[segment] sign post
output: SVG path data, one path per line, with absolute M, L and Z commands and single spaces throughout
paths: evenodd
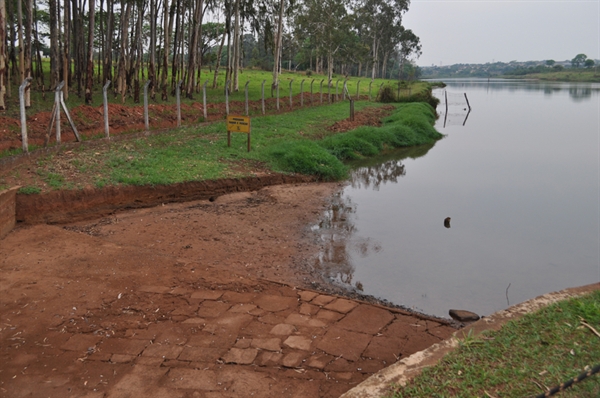
M 250 117 L 246 116 L 230 115 L 227 118 L 227 137 L 228 147 L 232 146 L 231 145 L 231 132 L 246 133 L 248 138 L 247 141 L 247 146 L 248 152 L 250 152 L 251 146 L 251 124 Z

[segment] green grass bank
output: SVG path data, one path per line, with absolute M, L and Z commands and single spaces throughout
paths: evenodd
M 553 304 L 539 311 L 529 314 L 518 320 L 509 322 L 497 331 L 485 332 L 478 337 L 466 336 L 461 342 L 459 348 L 444 357 L 436 366 L 426 369 L 405 387 L 394 387 L 395 392 L 389 396 L 393 398 L 424 397 L 503 397 L 532 397 L 545 392 L 546 388 L 552 388 L 600 364 L 600 335 L 596 334 L 600 327 L 600 290 L 587 295 Z M 558 396 L 573 398 L 591 398 L 600 396 L 600 375 L 596 374 L 561 392 Z
M 38 159 L 28 170 L 29 182 L 21 189 L 21 193 L 33 193 L 57 189 L 79 189 L 91 186 L 99 188 L 109 185 L 163 185 L 181 182 L 243 177 L 252 175 L 257 171 L 264 171 L 313 175 L 324 181 L 340 180 L 347 176 L 348 168 L 343 161 L 371 156 L 390 148 L 405 147 L 431 143 L 443 137 L 433 127 L 437 114 L 429 104 L 420 102 L 391 104 L 393 108 L 380 127 L 363 126 L 345 133 L 337 133 L 327 130 L 330 125 L 348 117 L 349 107 L 348 101 L 330 105 L 307 108 L 287 113 L 252 118 L 251 153 L 246 150 L 247 135 L 232 133 L 232 146 L 227 146 L 225 122 L 186 127 L 150 136 L 91 146 L 79 145 L 70 150 L 61 150 Z M 369 107 L 381 107 L 385 104 L 357 101 L 354 106 L 357 112 Z M 23 171 L 17 169 L 12 172 L 12 178 L 18 179 Z M 7 188 L 6 178 L 0 184 L 0 188 Z

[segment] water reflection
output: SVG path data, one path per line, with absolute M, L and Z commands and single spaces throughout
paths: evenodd
M 334 283 L 350 289 L 363 290 L 362 282 L 354 280 L 355 268 L 353 260 L 355 256 L 365 258 L 372 254 L 383 251 L 379 242 L 370 238 L 361 237 L 355 224 L 357 208 L 351 197 L 342 192 L 333 196 L 328 210 L 324 213 L 320 222 L 312 228 L 320 237 L 322 248 L 315 262 L 315 268 L 321 272 L 323 276 Z M 425 156 L 435 144 L 428 144 L 420 146 L 400 149 L 388 152 L 378 157 L 351 162 L 351 166 L 353 170 L 351 174 L 350 186 L 355 189 L 371 189 L 377 191 L 383 185 L 390 183 L 397 183 L 398 179 L 406 175 L 406 168 L 402 161 L 408 158 L 414 159 Z
M 573 87 L 569 88 L 569 94 L 572 99 L 577 102 L 579 101 L 591 99 L 592 95 L 592 89 L 589 87 Z
M 541 91 L 547 97 L 557 94 L 567 93 L 572 100 L 577 102 L 590 100 L 594 96 L 600 96 L 600 83 L 570 83 L 529 80 L 490 79 L 444 79 L 445 83 L 454 90 L 459 89 L 467 91 L 468 88 L 475 88 L 479 89 L 483 88 L 487 91 L 502 91 L 515 92 L 522 91 L 537 92 Z
M 341 192 L 332 197 L 332 202 L 329 208 L 323 215 L 322 219 L 319 224 L 312 228 L 319 233 L 322 244 L 322 248 L 316 260 L 315 266 L 322 274 L 325 277 L 332 281 L 341 283 L 345 285 L 352 285 L 353 274 L 355 269 L 351 262 L 351 254 L 352 240 L 357 231 L 353 221 L 352 221 L 356 211 L 356 207 L 349 197 L 343 197 Z M 368 251 L 368 245 L 364 245 L 363 250 L 366 254 Z
M 406 175 L 405 167 L 401 160 L 408 158 L 415 159 L 426 155 L 435 143 L 415 147 L 398 149 L 373 158 L 351 162 L 350 165 L 353 169 L 350 180 L 350 185 L 354 188 L 359 188 L 379 190 L 382 184 L 398 182 L 398 178 Z

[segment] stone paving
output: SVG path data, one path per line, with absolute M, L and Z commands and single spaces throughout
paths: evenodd
M 211 397 L 337 397 L 379 370 L 450 336 L 455 329 L 442 321 L 387 308 L 266 281 L 253 281 L 241 289 L 229 286 L 196 288 L 145 285 L 123 294 L 95 309 L 78 311 L 75 306 L 68 321 L 61 319 L 50 325 L 44 339 L 28 342 L 25 335 L 9 337 L 11 328 L 1 328 L 5 352 L 0 374 L 0 396 L 7 397 Z

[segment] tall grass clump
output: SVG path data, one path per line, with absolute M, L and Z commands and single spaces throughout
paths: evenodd
M 321 179 L 327 181 L 344 179 L 347 175 L 348 169 L 341 161 L 315 142 L 306 140 L 307 141 L 299 141 L 283 142 L 268 149 L 266 154 L 272 167 L 277 170 L 287 172 L 294 172 L 309 175 L 315 175 Z
M 420 145 L 432 143 L 443 137 L 433 126 L 435 119 L 435 112 L 429 105 L 421 103 L 400 104 L 393 114 L 383 120 L 383 127 L 363 126 L 351 131 L 328 137 L 319 142 L 320 146 L 327 150 L 330 154 L 341 160 L 354 160 L 375 155 L 387 148 L 396 148 Z
M 350 132 L 327 137 L 318 143 L 319 145 L 327 150 L 331 154 L 341 160 L 348 160 L 357 159 L 363 156 L 373 156 L 379 153 L 382 149 L 375 145 L 364 138 L 377 133 L 376 132 L 376 128 L 370 127 L 363 127 Z M 361 134 L 361 131 L 366 131 L 366 134 Z

